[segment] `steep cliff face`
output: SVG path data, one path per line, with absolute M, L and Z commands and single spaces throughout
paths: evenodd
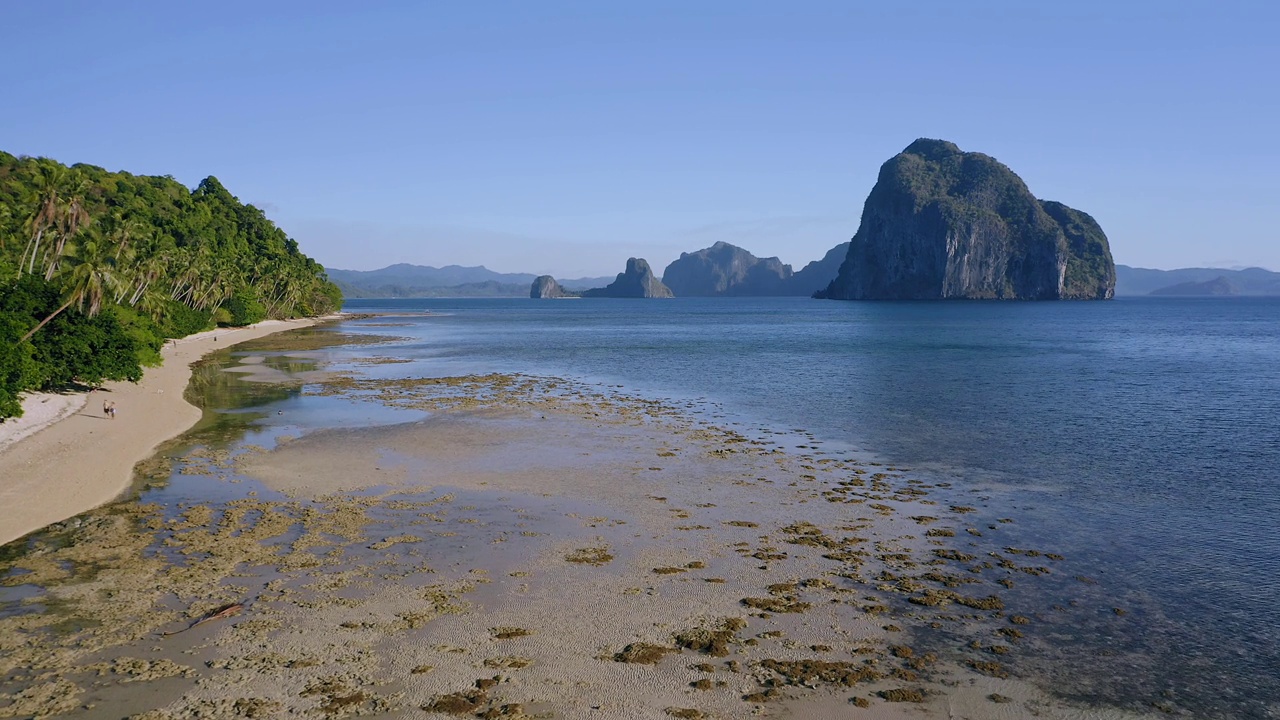
M 571 297 L 557 281 L 552 276 L 546 275 L 538 277 L 533 281 L 530 292 L 531 299 L 553 299 L 558 298 Z
M 629 258 L 627 263 L 625 272 L 618 275 L 614 282 L 603 288 L 596 288 L 583 292 L 583 297 L 592 298 L 668 298 L 673 297 L 672 291 L 654 276 L 648 263 L 645 259 Z
M 1091 217 L 1061 204 L 1037 201 L 1017 174 L 987 154 L 963 152 L 949 141 L 919 139 L 883 165 L 876 184 L 865 203 L 861 225 L 835 280 L 818 296 L 839 299 L 1106 299 L 1114 294 L 1115 270 L 1105 235 Z
M 663 282 L 679 297 L 709 296 L 771 296 L 789 294 L 788 282 L 793 276 L 792 268 L 775 257 L 761 259 L 744 249 L 725 242 L 717 242 L 711 247 L 692 253 L 683 253 L 664 270 Z
M 792 291 L 787 294 L 805 296 L 810 296 L 826 288 L 837 275 L 842 264 L 848 253 L 851 242 L 845 242 L 836 246 L 826 253 L 822 259 L 810 262 L 794 274 L 788 283 Z
M 1063 230 L 1066 240 L 1066 266 L 1061 297 L 1065 299 L 1113 299 L 1116 282 L 1116 270 L 1109 248 L 1107 237 L 1095 220 L 1090 215 L 1054 201 L 1041 201 L 1041 207 Z

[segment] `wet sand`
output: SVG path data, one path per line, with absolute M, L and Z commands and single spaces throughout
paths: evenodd
M 980 558 L 965 552 L 967 531 L 998 534 L 999 527 L 972 528 L 967 507 L 936 501 L 947 493 L 912 478 L 909 471 L 779 446 L 688 418 L 672 407 L 551 379 L 498 376 L 391 380 L 329 379 L 311 392 L 428 411 L 428 420 L 376 428 L 320 430 L 267 447 L 193 450 L 176 471 L 254 488 L 230 503 L 118 504 L 55 527 L 52 536 L 0 568 L 10 592 L 30 587 L 29 612 L 0 616 L 0 715 L 142 718 L 319 716 L 635 718 L 838 717 L 895 718 L 1119 718 L 1139 715 L 1074 708 L 1015 678 L 1004 667 L 1036 615 L 1001 600 L 1007 587 L 1051 573 L 1053 554 L 1022 550 Z M 233 616 L 191 625 L 233 602 L 242 606 Z
M 162 348 L 163 365 L 147 369 L 140 383 L 114 382 L 84 396 L 83 401 L 73 395 L 54 402 L 69 412 L 37 413 L 24 421 L 0 423 L 0 545 L 33 531 L 113 500 L 129 487 L 135 464 L 151 455 L 160 443 L 182 433 L 200 419 L 200 411 L 182 398 L 191 373 L 190 365 L 211 351 L 262 336 L 315 324 L 319 318 L 288 321 L 266 321 L 247 328 L 215 330 L 183 338 Z M 117 417 L 112 421 L 103 413 L 103 402 L 115 402 Z M 45 395 L 30 399 L 33 406 L 48 406 Z M 17 442 L 5 442 L 5 438 L 18 438 Z

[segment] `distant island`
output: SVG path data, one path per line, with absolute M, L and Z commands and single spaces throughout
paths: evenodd
M 1224 276 L 1219 276 L 1214 279 L 1202 282 L 1186 282 L 1153 291 L 1149 294 L 1156 296 L 1233 296 L 1241 294 L 1240 287 Z
M 677 297 L 748 296 L 810 296 L 827 285 L 837 274 L 841 263 L 847 253 L 848 243 L 837 245 L 820 260 L 811 262 L 798 272 L 793 272 L 792 267 L 781 262 L 777 257 L 759 258 L 743 248 L 724 242 L 717 242 L 713 246 L 691 253 L 684 253 L 664 269 L 663 281 Z
M 581 295 L 585 298 L 673 298 L 673 292 L 654 276 L 650 267 L 646 260 L 637 258 L 629 258 L 624 272 L 619 274 L 614 281 L 605 287 L 586 290 Z
M 861 223 L 835 280 L 817 296 L 834 299 L 911 300 L 944 299 L 1110 299 L 1114 293 L 1116 274 L 1107 239 L 1093 217 L 1059 203 L 1037 200 L 1018 176 L 996 159 L 980 153 L 961 151 L 953 142 L 920 138 L 882 166 L 878 179 L 865 203 Z
M 1241 269 L 1207 268 L 1187 268 L 1168 270 L 1129 267 L 1125 265 L 1117 265 L 1116 296 L 1151 295 L 1166 296 L 1280 296 L 1280 273 L 1256 267 Z
M 439 267 L 406 264 L 402 263 L 371 271 L 330 269 L 327 274 L 349 298 L 407 297 L 521 297 L 542 298 L 607 296 L 588 290 L 603 289 L 617 278 L 591 277 L 558 280 L 552 276 L 521 273 L 499 273 L 481 266 L 467 267 L 454 265 Z M 676 297 L 738 296 L 810 296 L 831 283 L 847 253 L 849 242 L 837 244 L 820 259 L 808 263 L 799 272 L 775 258 L 758 258 L 743 248 L 724 242 L 717 242 L 711 247 L 688 253 L 668 265 L 660 281 Z
M 528 297 L 531 283 L 538 277 L 531 273 L 499 273 L 482 266 L 464 266 L 452 265 L 437 267 L 401 263 L 370 271 L 330 269 L 327 276 L 350 298 L 506 297 Z M 570 290 L 579 291 L 601 286 L 611 281 L 611 277 L 586 277 L 561 281 L 561 285 Z
M 617 275 L 613 282 L 604 287 L 594 288 L 579 292 L 566 290 L 550 275 L 535 278 L 528 295 L 535 299 L 551 299 L 571 297 L 594 298 L 673 298 L 673 292 L 654 276 L 647 261 L 639 258 L 629 258 L 624 272 Z
M 885 163 L 864 205 L 861 223 L 852 240 L 838 244 L 797 272 L 776 257 L 759 257 L 742 247 L 721 240 L 706 248 L 684 253 L 666 266 L 660 281 L 644 259 L 629 260 L 627 271 L 618 276 L 559 280 L 549 275 L 493 272 L 484 267 L 397 265 L 370 271 L 329 269 L 327 275 L 347 297 L 532 297 L 739 297 L 806 296 L 840 299 L 1108 299 L 1118 295 L 1211 296 L 1280 295 L 1280 273 L 1262 269 L 1191 268 L 1160 270 L 1114 265 L 1107 236 L 1092 216 L 1057 202 L 1036 199 L 1014 171 L 988 155 L 963 150 L 944 140 L 919 139 Z
M 533 299 L 548 299 L 581 298 L 581 291 L 573 291 L 567 290 L 562 286 L 550 275 L 544 275 L 536 278 L 533 282 L 528 296 Z

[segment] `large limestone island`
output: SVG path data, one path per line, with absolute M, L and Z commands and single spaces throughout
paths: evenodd
M 673 298 L 672 291 L 655 277 L 647 261 L 643 259 L 628 258 L 625 272 L 618 275 L 614 282 L 603 288 L 597 288 L 584 291 L 581 296 L 589 298 Z
M 717 242 L 711 247 L 691 253 L 684 253 L 666 267 L 662 280 L 678 297 L 737 296 L 809 296 L 827 286 L 835 276 L 847 252 L 848 243 L 841 244 L 828 253 L 822 260 L 811 262 L 798 272 L 794 272 L 789 264 L 782 263 L 777 257 L 759 258 L 743 248 L 724 242 Z
M 1114 294 L 1116 272 L 1105 234 L 1091 216 L 1056 202 L 1037 200 L 1014 172 L 988 155 L 961 151 L 954 143 L 921 138 L 881 166 L 878 180 L 865 203 L 861 223 L 836 279 L 816 297 L 846 299 L 922 300 L 929 299 L 1111 299 Z

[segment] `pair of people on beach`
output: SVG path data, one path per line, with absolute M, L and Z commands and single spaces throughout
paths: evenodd
M 115 402 L 109 402 L 104 400 L 103 407 L 104 416 L 114 420 L 116 414 Z

